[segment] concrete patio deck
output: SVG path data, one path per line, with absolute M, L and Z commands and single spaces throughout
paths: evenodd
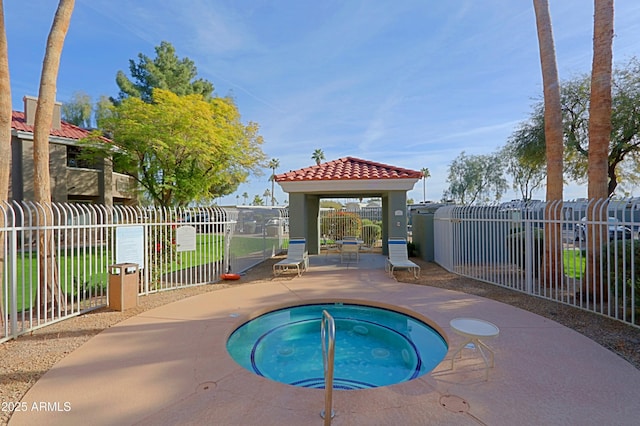
M 555 322 L 499 302 L 457 292 L 396 282 L 384 272 L 384 256 L 365 253 L 357 264 L 341 264 L 338 256 L 311 256 L 311 269 L 301 277 L 227 288 L 186 299 L 142 313 L 100 333 L 48 371 L 23 398 L 27 411 L 14 413 L 10 425 L 130 425 L 303 425 L 324 424 L 318 413 L 324 408 L 324 391 L 284 385 L 249 373 L 230 358 L 225 347 L 227 338 L 243 317 L 281 303 L 327 298 L 384 302 L 409 308 L 435 321 L 447 334 L 450 345 L 449 355 L 432 373 L 398 385 L 358 391 L 334 391 L 335 425 L 636 425 L 640 418 L 640 370 L 587 338 Z M 495 350 L 495 365 L 485 382 L 482 358 L 470 349 L 464 349 L 464 358 L 451 371 L 451 353 L 463 339 L 452 332 L 448 322 L 455 317 L 477 317 L 498 325 L 501 334 L 487 343 Z

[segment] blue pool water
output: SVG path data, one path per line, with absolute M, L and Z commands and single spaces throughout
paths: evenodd
M 358 304 L 331 303 L 296 306 L 273 311 L 251 320 L 237 328 L 228 339 L 227 349 L 232 358 L 247 370 L 276 381 L 303 387 L 324 388 L 324 374 L 322 358 L 322 344 L 320 335 L 322 311 L 326 310 L 333 316 L 336 325 L 335 346 L 334 389 L 361 389 L 389 385 L 413 379 L 429 372 L 441 362 L 448 350 L 447 342 L 438 332 L 424 322 L 413 317 L 396 311 Z

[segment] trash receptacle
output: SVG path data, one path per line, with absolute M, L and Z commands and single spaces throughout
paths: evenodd
M 138 265 L 134 263 L 122 263 L 111 265 L 109 269 L 108 305 L 110 309 L 122 311 L 138 306 L 138 286 L 139 282 Z

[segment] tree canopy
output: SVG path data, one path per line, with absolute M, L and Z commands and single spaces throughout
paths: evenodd
M 106 144 L 93 144 L 94 147 L 111 147 L 101 155 L 112 155 L 115 169 L 136 178 L 156 205 L 165 207 L 185 205 L 190 202 L 210 199 L 230 194 L 253 173 L 259 174 L 266 158 L 261 149 L 262 139 L 258 134 L 258 127 L 255 123 L 243 124 L 236 106 L 231 99 L 218 97 L 207 99 L 199 94 L 180 96 L 166 90 L 154 89 L 151 104 L 135 97 L 126 98 L 101 120 L 101 124 L 113 140 L 113 147 Z
M 539 151 L 531 150 L 531 147 L 540 146 L 540 140 L 544 141 L 545 136 L 544 129 L 544 124 L 540 125 L 536 125 L 529 122 L 521 123 L 521 124 L 508 140 L 507 143 L 499 155 L 503 158 L 503 162 L 507 173 L 512 177 L 512 188 L 520 193 L 522 200 L 531 200 L 535 191 L 543 186 L 547 175 L 545 150 Z M 521 143 L 526 140 L 528 143 Z M 542 119 L 542 114 L 538 118 Z M 530 141 L 530 138 L 535 140 Z
M 153 95 L 153 89 L 162 89 L 170 91 L 180 96 L 195 94 L 201 95 L 207 100 L 211 98 L 214 88 L 212 83 L 204 79 L 196 79 L 197 69 L 193 61 L 188 58 L 179 59 L 171 43 L 164 41 L 155 48 L 156 58 L 152 59 L 142 53 L 138 54 L 138 63 L 133 60 L 129 60 L 129 70 L 133 80 L 129 79 L 122 70 L 117 72 L 116 82 L 120 90 L 118 102 L 130 97 L 140 98 L 145 102 L 151 102 Z
M 72 98 L 68 101 L 63 103 L 61 109 L 62 117 L 65 121 L 80 127 L 91 128 L 92 110 L 93 110 L 91 98 L 86 92 L 78 91 L 73 93 Z
M 499 200 L 507 188 L 507 183 L 503 176 L 503 168 L 501 164 L 500 156 L 496 154 L 490 155 L 468 155 L 463 151 L 450 165 L 448 179 L 449 187 L 445 192 L 444 196 L 448 199 L 452 199 L 463 204 L 472 204 L 478 202 L 485 202 L 495 200 Z
M 640 61 L 633 57 L 627 64 L 613 73 L 611 119 L 612 123 L 608 159 L 608 195 L 613 195 L 620 185 L 633 185 L 640 182 L 640 171 L 638 165 L 640 158 Z M 561 96 L 563 127 L 565 172 L 569 178 L 579 183 L 585 183 L 587 179 L 587 172 L 589 145 L 590 75 L 582 75 L 562 83 Z M 529 160 L 543 164 L 545 148 L 543 109 L 541 101 L 534 105 L 529 121 L 521 125 L 512 136 L 513 142 L 527 152 Z

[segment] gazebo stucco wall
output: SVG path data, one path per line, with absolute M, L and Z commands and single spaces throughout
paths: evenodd
M 340 159 L 281 174 L 275 176 L 275 180 L 289 196 L 289 229 L 291 238 L 306 238 L 309 254 L 318 254 L 320 250 L 320 200 L 328 198 L 363 198 L 380 197 L 382 201 L 382 231 L 383 253 L 388 254 L 387 240 L 391 237 L 407 238 L 407 193 L 423 175 L 421 172 L 373 162 L 352 157 L 346 157 Z

